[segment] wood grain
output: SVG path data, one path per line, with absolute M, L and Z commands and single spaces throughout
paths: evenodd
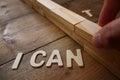
M 11 67 L 13 63 L 13 61 L 10 62 L 2 66 L 0 66 L 0 72 L 3 72 L 1 73 L 0 74 L 0 78 L 3 80 L 19 80 L 23 79 L 23 80 L 27 79 L 32 80 L 34 79 L 39 80 L 52 80 L 54 79 L 59 80 L 63 79 L 64 80 L 71 80 L 76 79 L 76 80 L 80 79 L 89 80 L 108 80 L 106 79 L 113 80 L 119 80 L 110 72 L 103 67 L 105 66 L 103 66 L 97 62 L 85 52 L 82 52 L 83 57 L 85 65 L 85 67 L 83 68 L 78 67 L 78 66 L 74 61 L 73 64 L 73 68 L 69 69 L 66 66 L 66 51 L 67 49 L 71 49 L 74 54 L 76 54 L 76 49 L 81 49 L 81 48 L 78 44 L 68 37 L 66 37 L 59 40 L 47 45 L 44 47 L 37 49 L 36 51 L 43 50 L 47 52 L 47 57 L 43 58 L 40 56 L 37 57 L 37 62 L 38 62 L 43 59 L 47 62 L 54 49 L 59 49 L 63 60 L 64 66 L 62 67 L 58 67 L 58 65 L 54 64 L 49 68 L 48 69 L 45 65 L 41 67 L 37 68 L 35 68 L 31 67 L 30 63 L 30 59 L 32 55 L 35 51 L 34 51 L 28 54 L 24 55 L 23 60 L 22 60 L 20 65 L 18 69 L 19 70 L 12 70 Z M 5 74 L 7 75 L 4 75 Z
M 0 15 L 0 25 L 4 25 L 7 24 L 7 23 L 9 20 L 17 18 L 28 14 L 28 13 L 32 13 L 33 12 L 32 9 L 31 9 L 24 5 L 21 1 L 17 0 L 9 0 L 11 1 L 5 0 L 0 0 L 0 13 L 2 13 L 2 15 Z
M 60 8 L 56 6 L 56 8 L 54 7 L 48 6 L 51 4 L 53 3 L 49 3 L 47 3 L 51 1 L 49 0 L 44 0 L 46 1 L 38 0 L 37 1 L 37 2 L 36 1 L 32 0 L 34 1 L 33 4 L 34 4 L 35 1 L 38 4 L 35 5 L 42 6 L 42 7 L 37 8 L 33 6 L 33 8 L 35 8 L 38 12 L 39 10 L 40 9 L 38 8 L 43 9 L 45 15 L 47 15 L 47 18 L 50 20 L 59 27 L 70 36 L 75 40 L 81 44 L 82 44 L 82 45 L 85 49 L 85 50 L 89 52 L 89 50 L 91 54 L 90 55 L 94 57 L 96 58 L 94 59 L 96 59 L 108 69 L 113 72 L 113 73 L 119 77 L 120 77 L 120 66 L 118 63 L 119 59 L 113 63 L 118 64 L 117 66 L 111 65 L 111 60 L 110 62 L 109 57 L 110 59 L 114 56 L 105 57 L 109 59 L 105 59 L 101 56 L 105 56 L 107 54 L 111 54 L 116 56 L 117 58 L 118 56 L 120 52 L 119 52 L 115 50 L 108 50 L 110 51 L 103 49 L 105 50 L 100 49 L 96 49 L 92 44 L 91 41 L 92 43 L 92 38 L 95 33 L 96 32 L 101 29 L 101 27 L 94 23 L 85 19 L 80 16 L 81 17 L 78 22 L 79 23 L 74 24 L 73 21 L 70 20 L 70 18 L 74 20 L 76 19 L 73 19 L 74 15 L 76 16 L 76 14 L 72 14 L 71 12 L 72 16 L 69 16 L 69 18 L 65 16 L 68 15 L 69 15 L 69 10 L 66 9 L 62 7 L 62 8 Z M 63 14 L 59 12 L 61 12 L 61 9 L 63 9 L 63 11 L 65 10 L 67 11 L 62 13 L 65 13 Z M 72 24 L 72 28 L 70 25 L 64 25 L 66 24 L 70 24 L 68 23 Z M 104 53 L 100 56 L 96 54 L 101 54 L 99 53 Z M 82 39 L 82 40 L 79 39 L 83 38 Z M 65 14 L 66 14 L 67 15 L 63 15 Z M 63 26 L 65 27 L 60 27 Z M 46 4 L 50 4 L 48 5 Z M 94 51 L 94 55 L 93 53 Z M 62 19 L 59 19 L 60 18 Z M 93 28 L 95 29 L 92 29 Z
M 89 54 L 82 50 L 85 67 L 83 68 L 79 68 L 77 64 L 73 61 L 73 67 L 69 69 L 66 66 L 66 51 L 67 49 L 71 49 L 73 53 L 76 53 L 76 49 L 82 49 L 82 47 L 75 42 L 69 37 L 65 37 L 66 35 L 52 23 L 47 19 L 37 14 L 29 8 L 19 0 L 0 0 L 0 4 L 3 9 L 1 13 L 0 14 L 4 14 L 0 20 L 1 21 L 0 28 L 0 79 L 3 80 L 22 80 L 20 79 L 27 80 L 51 80 L 55 79 L 59 80 L 63 79 L 64 80 L 74 80 L 72 79 L 80 80 L 78 79 L 85 80 L 120 80 L 101 64 L 89 55 Z M 49 57 L 50 57 L 51 53 L 54 49 L 59 49 L 62 56 L 63 61 L 64 65 L 63 67 L 58 67 L 58 65 L 54 64 L 49 68 L 48 69 L 45 65 L 41 67 L 37 68 L 33 68 L 30 64 L 30 60 L 33 53 L 39 50 L 44 50 L 47 52 L 47 56 L 45 59 L 40 56 L 37 57 L 37 62 L 41 61 L 43 59 L 47 62 Z M 56 19 L 56 17 L 43 14 L 45 12 L 38 7 L 40 6 L 36 6 L 37 3 L 32 4 L 28 2 L 30 1 L 34 1 L 35 0 L 23 0 L 27 2 L 32 8 L 35 7 L 35 9 L 40 9 L 40 12 L 43 16 L 47 16 L 47 18 L 48 18 L 57 25 L 70 36 L 74 39 L 79 43 L 83 45 L 82 42 L 84 38 L 81 38 L 75 33 L 72 32 L 63 26 L 68 26 L 68 24 L 63 24 L 63 22 L 59 22 L 59 19 Z M 21 63 L 17 70 L 12 70 L 12 66 L 18 51 L 23 51 L 25 55 L 24 55 Z M 4 8 L 6 8 L 6 5 L 10 7 L 8 12 L 10 14 L 6 16 L 4 13 Z M 73 2 L 79 1 L 76 3 L 81 2 L 79 3 L 84 2 L 84 0 L 74 0 Z M 6 3 L 5 5 L 1 5 L 1 1 Z M 94 2 L 98 3 L 96 2 L 98 1 L 94 0 L 90 2 Z M 65 0 L 57 0 L 60 1 L 67 1 Z M 57 11 L 56 11 L 56 13 L 62 13 Z M 84 4 L 87 4 L 85 0 Z M 71 6 L 72 3 L 69 2 Z M 86 7 L 86 5 L 82 6 Z M 95 6 L 97 5 L 92 4 Z M 66 9 L 65 11 L 62 12 L 66 12 Z M 86 42 L 85 39 L 84 42 Z M 66 20 L 63 21 L 65 22 Z
M 96 32 L 100 30 L 101 29 L 102 29 L 99 25 L 88 20 L 86 20 L 76 25 L 75 26 L 75 33 L 81 36 L 85 39 L 90 42 L 92 42 L 92 38 Z
M 21 52 L 26 53 L 35 49 L 39 47 L 49 43 L 57 39 L 65 36 L 65 34 L 59 29 L 54 25 L 44 18 L 36 14 L 31 14 L 24 17 L 20 18 L 17 18 L 19 19 L 13 21 L 7 25 L 5 30 L 4 33 L 3 39 L 0 45 L 2 48 L 0 48 L 0 50 L 3 55 L 0 55 L 1 57 L 5 57 L 0 61 L 0 64 L 2 64 L 16 57 L 14 56 L 18 51 Z M 5 49 L 7 49 L 6 47 L 2 47 L 2 45 L 8 47 L 8 50 Z M 9 49 L 13 51 L 7 52 Z M 6 56 L 6 55 L 10 55 L 11 56 Z

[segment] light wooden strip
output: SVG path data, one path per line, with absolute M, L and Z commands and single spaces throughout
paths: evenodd
M 85 20 L 85 18 L 82 17 L 83 17 L 75 13 L 73 11 L 71 11 L 50 0 L 37 0 L 39 4 L 40 4 L 44 6 L 44 8 L 50 9 L 49 10 L 53 11 L 54 13 L 56 13 L 58 16 L 60 16 L 68 21 L 69 21 L 69 18 L 72 18 L 70 19 L 70 22 L 73 22 L 74 19 L 74 20 L 79 22 Z M 73 19 L 72 21 L 71 19 Z M 63 14 L 65 14 L 63 15 Z M 68 17 L 70 17 L 68 18 Z
M 44 0 L 45 3 L 44 2 L 43 4 L 43 0 L 37 0 L 40 5 L 41 3 L 44 7 L 45 8 L 49 9 L 52 13 L 54 15 L 58 15 L 56 16 L 59 20 L 59 18 L 62 18 L 62 20 L 65 20 L 69 23 L 73 25 L 74 25 L 85 20 L 85 18 L 84 18 L 81 16 L 80 16 L 77 14 L 65 8 L 50 0 Z M 54 5 L 54 9 L 53 6 L 51 9 L 51 6 L 50 7 L 47 5 L 53 5 Z M 47 3 L 49 3 L 49 4 L 44 4 Z
M 39 4 L 40 4 L 46 8 L 50 9 L 50 10 L 58 8 L 63 8 L 63 7 L 54 2 L 50 0 L 36 0 Z M 32 0 L 34 1 L 36 1 L 34 0 Z
M 81 36 L 87 40 L 87 41 L 91 42 L 92 38 L 95 33 L 101 29 L 102 28 L 98 25 L 88 20 L 86 20 L 76 25 L 75 26 L 75 33 L 76 33 L 80 36 Z
M 65 8 L 60 6 L 60 5 L 57 4 L 52 1 L 48 0 L 39 0 L 35 1 L 37 0 L 32 0 L 32 3 L 30 2 L 33 6 L 32 7 L 38 11 L 40 14 L 42 11 L 42 15 L 43 13 L 46 17 L 55 18 L 55 20 L 59 21 L 59 22 L 64 24 L 65 26 L 62 27 L 67 28 L 71 30 L 72 31 L 74 31 L 74 25 L 85 20 L 86 19 L 73 12 Z

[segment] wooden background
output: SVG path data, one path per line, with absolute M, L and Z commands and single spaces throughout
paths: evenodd
M 82 50 L 83 57 L 85 66 L 84 68 L 79 68 L 75 62 L 73 62 L 73 68 L 70 69 L 66 68 L 66 55 L 65 53 L 67 49 L 71 49 L 76 54 L 75 50 L 79 48 L 81 49 L 83 48 L 79 45 L 58 28 L 52 23 L 48 20 L 38 14 L 38 13 L 31 9 L 25 4 L 19 0 L 0 0 L 0 80 L 120 80 L 102 65 L 102 64 L 99 63 L 87 53 L 86 52 Z M 69 9 L 70 9 L 79 14 L 95 22 L 97 22 L 98 18 L 103 2 L 102 0 L 53 0 L 56 2 L 64 6 Z M 30 64 L 30 59 L 32 55 L 35 51 L 41 50 L 45 50 L 47 53 L 47 57 L 43 59 L 47 61 L 53 49 L 59 49 L 64 63 L 64 67 L 58 67 L 55 63 L 51 68 L 47 68 L 45 65 L 39 68 L 33 68 Z M 16 56 L 19 51 L 24 53 L 25 54 L 18 69 L 19 70 L 12 70 L 11 68 Z M 94 16 L 91 18 L 85 14 L 81 14 L 81 10 L 91 9 L 92 11 L 91 12 Z M 36 61 L 40 61 L 42 59 L 39 55 Z

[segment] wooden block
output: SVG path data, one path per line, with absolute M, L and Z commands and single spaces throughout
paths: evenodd
M 65 20 L 74 25 L 75 24 L 76 24 L 86 19 L 81 16 L 75 13 L 74 12 L 67 9 L 54 2 L 50 0 L 37 0 L 39 4 L 37 5 L 41 5 L 44 6 L 44 10 L 45 8 L 48 9 L 56 15 L 57 15 L 58 19 L 60 17 Z
M 29 5 L 29 7 L 33 8 L 39 13 L 43 16 L 45 16 L 44 12 L 40 5 L 37 5 L 39 4 L 35 1 L 37 0 L 21 0 L 28 5 Z
M 88 20 L 86 20 L 76 25 L 75 26 L 75 33 L 82 37 L 91 43 L 93 41 L 91 41 L 94 34 L 102 28 L 98 25 Z
M 39 3 L 39 5 L 41 5 L 44 6 L 45 8 L 52 10 L 52 9 L 56 9 L 56 8 L 64 8 L 58 4 L 50 0 L 36 0 Z M 35 0 L 34 0 L 35 1 Z
M 53 18 L 61 23 L 65 25 L 66 26 L 62 26 L 62 27 L 67 28 L 72 31 L 74 31 L 74 25 L 78 24 L 78 23 L 83 21 L 86 19 L 73 12 L 59 5 L 52 1 L 48 0 L 36 0 L 38 1 L 33 0 L 32 4 L 34 9 L 41 13 L 41 9 L 43 13 L 44 12 L 45 15 L 48 19 L 48 16 L 51 21 L 50 17 L 51 18 Z M 54 23 L 53 20 L 52 22 Z M 36 7 L 37 5 L 37 9 Z
M 57 8 L 59 9 L 54 9 L 51 11 L 55 14 L 52 15 L 55 15 L 59 21 L 60 19 L 61 23 L 64 19 L 64 21 L 69 23 L 70 24 L 74 26 L 75 25 L 85 20 L 86 19 L 73 12 L 65 8 Z

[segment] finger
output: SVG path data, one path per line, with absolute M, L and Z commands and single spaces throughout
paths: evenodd
M 106 25 L 99 31 L 97 32 L 93 38 L 93 43 L 96 47 L 101 48 L 111 48 L 120 49 L 120 18 L 117 19 Z
M 120 8 L 120 0 L 105 0 L 104 5 L 100 14 L 99 20 L 98 23 L 100 26 L 103 26 L 115 19 L 118 12 L 119 12 Z

